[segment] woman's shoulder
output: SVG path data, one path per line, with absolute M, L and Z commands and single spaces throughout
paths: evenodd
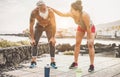
M 82 11 L 82 16 L 83 20 L 90 19 L 90 17 L 88 13 L 84 11 L 83 13 Z
M 84 11 L 82 13 L 82 17 L 90 17 L 88 13 Z

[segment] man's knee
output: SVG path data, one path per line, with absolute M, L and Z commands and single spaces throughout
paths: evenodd
M 37 50 L 38 52 L 37 48 L 37 45 L 33 45 L 32 48 L 32 56 L 37 56 Z
M 55 47 L 55 43 L 54 45 L 52 41 L 49 42 L 50 47 Z
M 52 43 L 49 44 L 50 48 L 50 55 L 51 57 L 55 57 L 55 46 L 52 45 Z

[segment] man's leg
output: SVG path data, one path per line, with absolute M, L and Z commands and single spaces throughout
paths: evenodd
M 43 27 L 41 27 L 38 25 L 36 25 L 34 33 L 35 45 L 32 45 L 32 54 L 31 67 L 30 65 L 31 68 L 34 67 L 34 63 L 36 66 L 36 61 L 38 50 L 37 52 L 37 47 L 38 43 L 43 31 Z M 33 65 L 33 66 L 32 67 L 32 65 Z
M 54 47 L 51 41 L 50 43 L 50 40 L 52 36 L 52 27 L 51 26 L 47 26 L 46 29 L 45 29 L 48 40 L 50 49 L 50 53 L 51 61 L 51 66 L 55 68 L 57 68 L 55 62 L 55 44 Z

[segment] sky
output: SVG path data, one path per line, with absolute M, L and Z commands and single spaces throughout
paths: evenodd
M 31 11 L 36 7 L 36 2 L 39 0 L 0 0 L 0 30 L 0 34 L 3 33 L 20 33 L 27 28 L 29 28 L 29 20 Z M 87 12 L 90 16 L 95 25 L 105 23 L 112 22 L 118 20 L 120 20 L 120 0 L 82 0 L 83 10 Z M 47 5 L 62 12 L 69 12 L 70 10 L 70 4 L 76 0 L 44 0 L 44 3 L 45 1 Z M 57 28 L 65 28 L 72 27 L 76 28 L 77 26 L 74 22 L 72 18 L 68 18 L 60 17 L 56 15 L 56 18 Z M 100 26 L 95 26 L 98 27 Z

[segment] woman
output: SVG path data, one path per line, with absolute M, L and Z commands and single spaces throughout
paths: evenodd
M 78 59 L 80 47 L 82 39 L 84 36 L 86 31 L 87 33 L 87 42 L 89 50 L 90 62 L 90 66 L 88 70 L 90 72 L 94 71 L 94 52 L 95 54 L 94 45 L 95 31 L 95 27 L 91 22 L 89 15 L 85 12 L 82 11 L 82 5 L 81 0 L 78 1 L 78 0 L 77 1 L 71 4 L 71 11 L 68 13 L 62 13 L 52 8 L 53 11 L 60 16 L 65 17 L 71 17 L 73 18 L 75 22 L 78 26 L 76 34 L 76 41 L 75 50 L 74 57 L 74 61 L 69 68 L 72 69 L 77 67 L 78 65 Z

